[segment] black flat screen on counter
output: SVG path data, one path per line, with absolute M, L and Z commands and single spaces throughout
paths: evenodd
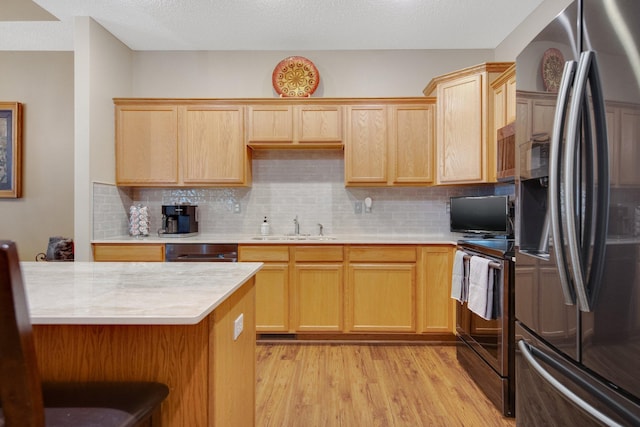
M 509 201 L 508 196 L 467 196 L 463 197 L 452 197 L 450 200 L 450 231 L 455 232 L 480 234 L 495 235 L 509 235 L 511 231 L 509 216 Z

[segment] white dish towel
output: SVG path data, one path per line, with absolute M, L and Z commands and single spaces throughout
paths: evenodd
M 470 261 L 468 307 L 474 313 L 485 319 L 490 320 L 492 316 L 493 292 L 493 274 L 491 274 L 489 266 L 490 260 L 477 256 L 473 256 Z
M 467 254 L 463 251 L 457 250 L 455 254 L 453 266 L 452 276 L 451 293 L 451 298 L 458 300 L 463 303 L 465 294 L 464 290 L 465 284 L 465 279 L 464 256 Z

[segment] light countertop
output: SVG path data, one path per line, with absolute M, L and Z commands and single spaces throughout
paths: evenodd
M 155 234 L 144 237 L 136 237 L 124 236 L 105 239 L 95 239 L 91 243 L 138 243 L 142 244 L 173 243 L 227 243 L 250 244 L 415 244 L 419 245 L 432 244 L 455 244 L 460 237 L 451 233 L 422 235 L 358 235 L 298 236 L 276 235 L 262 236 L 258 235 L 218 234 L 199 234 L 186 237 L 168 237 L 164 235 L 159 236 Z
M 253 276 L 262 267 L 261 263 L 153 263 L 133 262 L 111 263 L 75 262 L 21 262 L 32 324 L 108 324 L 112 325 L 197 324 Z

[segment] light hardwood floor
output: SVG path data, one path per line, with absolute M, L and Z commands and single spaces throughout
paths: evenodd
M 515 426 L 514 418 L 504 418 L 477 387 L 456 360 L 455 346 L 378 344 L 325 344 L 289 343 L 281 344 L 257 343 L 256 427 L 332 427 L 337 426 L 364 427 L 477 426 Z

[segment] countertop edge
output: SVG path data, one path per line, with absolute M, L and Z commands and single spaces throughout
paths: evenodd
M 317 236 L 312 236 L 300 239 L 294 237 L 286 238 L 263 237 L 255 235 L 208 235 L 204 234 L 187 237 L 170 237 L 172 238 L 154 236 L 138 237 L 121 236 L 119 237 L 91 240 L 91 244 L 178 244 L 182 243 L 215 244 L 262 245 L 323 245 L 340 244 L 345 245 L 354 244 L 410 244 L 419 245 L 442 244 L 456 245 L 457 241 L 460 237 L 451 235 L 382 236 L 359 236 L 351 235 L 326 237 L 322 239 Z

